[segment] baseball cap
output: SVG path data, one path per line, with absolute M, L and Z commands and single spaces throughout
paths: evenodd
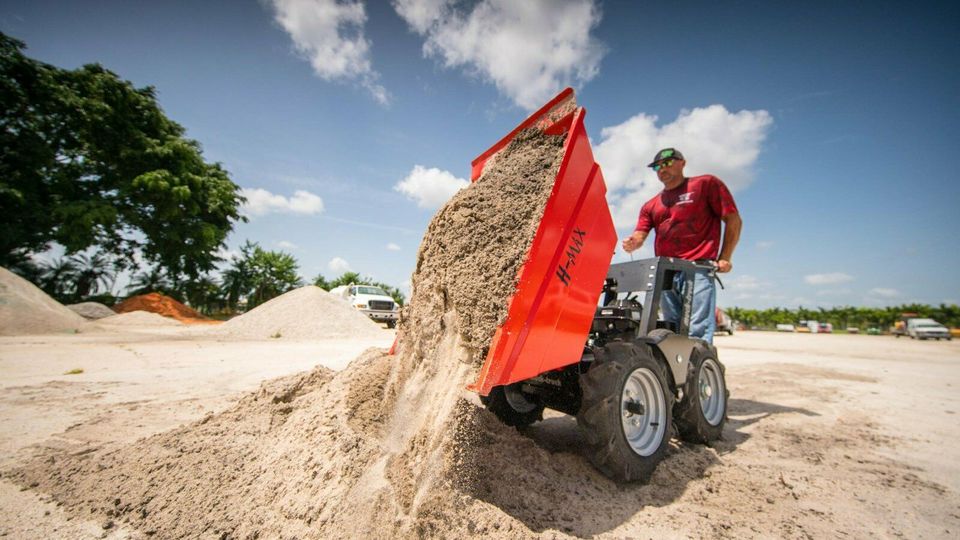
M 666 148 L 659 151 L 656 155 L 652 162 L 647 167 L 653 167 L 656 163 L 665 159 L 676 159 L 683 160 L 685 159 L 682 153 L 674 148 Z

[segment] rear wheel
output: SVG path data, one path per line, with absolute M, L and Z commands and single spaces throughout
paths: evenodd
M 673 396 L 668 387 L 664 366 L 655 358 L 648 345 L 641 344 L 612 343 L 605 348 L 602 356 L 580 379 L 582 394 L 582 405 L 577 419 L 586 439 L 588 459 L 604 474 L 616 480 L 626 481 L 647 480 L 665 455 L 671 432 L 671 409 L 673 405 Z
M 706 443 L 720 439 L 726 419 L 729 394 L 725 382 L 725 370 L 712 350 L 705 348 L 698 348 L 690 359 L 688 375 L 683 388 L 683 397 L 674 408 L 674 418 L 680 437 L 685 441 L 697 443 Z
M 504 424 L 515 427 L 526 427 L 537 421 L 541 420 L 544 407 L 535 397 L 522 393 L 520 383 L 510 385 L 494 387 L 488 396 L 481 396 L 481 401 L 485 407 L 497 416 Z

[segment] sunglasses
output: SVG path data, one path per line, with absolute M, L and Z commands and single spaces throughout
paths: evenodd
M 662 168 L 666 167 L 670 167 L 678 160 L 672 159 L 665 159 L 655 164 L 651 167 L 656 173 Z

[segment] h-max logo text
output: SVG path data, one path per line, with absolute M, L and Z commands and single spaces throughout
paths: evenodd
M 572 279 L 571 272 L 571 268 L 575 266 L 577 257 L 581 252 L 584 243 L 584 239 L 586 232 L 576 227 L 570 237 L 570 242 L 566 249 L 566 259 L 561 261 L 558 265 L 556 272 L 557 277 L 562 281 L 565 286 L 569 286 L 570 280 Z

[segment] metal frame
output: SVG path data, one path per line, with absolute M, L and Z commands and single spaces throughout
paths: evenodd
M 612 264 L 607 272 L 607 278 L 615 281 L 618 293 L 644 292 L 643 312 L 638 337 L 647 335 L 657 328 L 660 300 L 663 292 L 674 287 L 674 277 L 679 273 L 683 273 L 685 283 L 693 283 L 695 271 L 700 267 L 691 261 L 670 257 L 653 257 L 648 259 Z M 674 333 L 684 336 L 689 335 L 689 326 L 693 294 L 693 287 L 684 287 L 682 298 L 683 306 L 680 321 Z

